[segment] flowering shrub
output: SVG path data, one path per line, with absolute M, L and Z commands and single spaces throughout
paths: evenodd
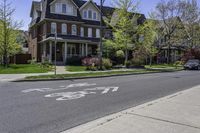
M 82 65 L 87 66 L 87 70 L 91 70 L 94 71 L 98 70 L 98 67 L 100 64 L 99 58 L 95 57 L 87 57 L 83 59 L 82 60 Z M 103 69 L 106 69 L 107 70 L 112 68 L 112 64 L 110 59 L 103 59 L 102 66 L 103 64 Z
M 82 65 L 87 66 L 98 66 L 99 64 L 99 59 L 96 57 L 87 57 L 83 59 L 82 60 Z

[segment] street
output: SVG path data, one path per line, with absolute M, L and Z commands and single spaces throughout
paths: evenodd
M 104 78 L 63 81 L 35 82 L 21 82 L 17 83 L 13 82 L 0 82 L 0 133 L 58 133 L 63 131 L 96 119 L 110 114 L 154 100 L 192 87 L 200 84 L 200 71 L 183 71 L 179 72 L 150 74 L 140 75 L 124 76 Z

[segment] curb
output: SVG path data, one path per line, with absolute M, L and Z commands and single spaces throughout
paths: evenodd
M 141 75 L 150 74 L 161 73 L 176 72 L 181 71 L 183 70 L 169 71 L 171 70 L 167 71 L 168 70 L 160 72 L 155 72 L 141 73 L 124 74 L 116 74 L 105 76 L 92 76 L 84 77 L 80 77 L 72 78 L 74 77 L 70 78 L 71 77 L 67 78 L 59 79 L 58 78 L 50 79 L 36 79 L 30 80 L 26 79 L 22 79 L 11 81 L 12 82 L 33 82 L 48 81 L 55 81 L 70 80 L 85 79 L 95 78 L 99 78 L 112 77 L 126 76 L 135 75 Z
M 198 85 L 193 87 L 192 87 L 182 91 L 178 92 L 175 93 L 167 96 L 162 97 L 152 101 L 144 103 L 145 104 L 138 105 L 131 108 L 126 109 L 119 112 L 108 115 L 101 118 L 97 118 L 97 119 L 80 125 L 71 128 L 61 132 L 59 133 L 83 133 L 87 131 L 92 130 L 97 127 L 103 126 L 104 124 L 108 123 L 113 120 L 121 117 L 130 113 L 130 112 L 134 112 L 135 110 L 144 108 L 150 106 L 151 106 L 158 103 L 163 102 L 165 101 L 181 95 L 187 93 L 187 92 L 197 88 L 200 88 L 200 85 Z

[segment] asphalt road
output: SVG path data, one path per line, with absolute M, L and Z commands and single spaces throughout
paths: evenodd
M 58 133 L 65 130 L 96 119 L 100 117 L 126 109 L 149 101 L 187 89 L 200 84 L 200 71 L 183 71 L 181 72 L 154 74 L 127 76 L 105 78 L 77 80 L 71 81 L 61 81 L 39 82 L 28 82 L 22 83 L 4 82 L 0 82 L 0 133 Z M 29 90 L 31 89 L 38 89 L 36 90 Z

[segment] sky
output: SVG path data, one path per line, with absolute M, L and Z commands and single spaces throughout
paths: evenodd
M 23 27 L 20 29 L 24 30 L 28 30 L 28 24 L 29 24 L 31 20 L 30 21 L 30 16 L 31 4 L 33 0 L 9 0 L 12 2 L 12 6 L 16 9 L 15 14 L 13 16 L 14 19 L 19 21 L 23 21 Z M 156 5 L 160 0 L 137 0 L 135 1 L 139 1 L 138 9 L 137 10 L 139 11 L 136 11 L 144 14 L 147 16 L 148 16 L 148 13 L 154 10 Z M 105 0 L 105 5 L 108 6 L 112 6 L 112 0 Z M 98 3 L 101 0 L 93 0 Z M 34 1 L 38 1 L 40 0 L 36 0 Z

